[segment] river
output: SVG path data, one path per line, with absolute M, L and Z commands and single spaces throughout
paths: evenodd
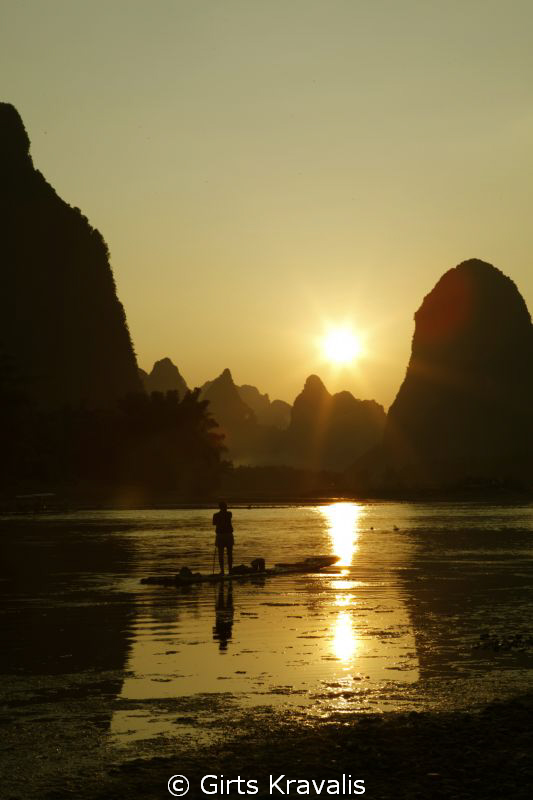
M 129 758 L 197 745 L 240 728 L 250 719 L 266 721 L 279 714 L 300 715 L 303 725 L 373 711 L 475 708 L 493 699 L 509 697 L 531 688 L 533 657 L 531 619 L 533 608 L 533 505 L 338 502 L 322 505 L 233 507 L 236 564 L 261 556 L 270 565 L 324 553 L 339 556 L 336 570 L 181 589 L 141 584 L 142 576 L 174 574 L 183 564 L 206 573 L 213 569 L 213 509 L 82 512 L 58 515 L 4 517 L 0 522 L 2 556 L 1 579 L 3 642 L 0 659 L 3 722 L 7 724 L 2 758 L 16 770 L 34 769 L 37 758 L 44 786 L 59 776 L 61 759 L 91 770 Z

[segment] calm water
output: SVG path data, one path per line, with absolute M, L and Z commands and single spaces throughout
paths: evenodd
M 15 723 L 12 756 L 30 743 L 37 722 L 60 751 L 92 765 L 104 750 L 118 760 L 130 751 L 151 753 L 168 746 L 211 738 L 223 729 L 278 712 L 300 714 L 305 722 L 374 710 L 473 707 L 494 698 L 513 695 L 531 686 L 533 651 L 530 640 L 533 605 L 533 507 L 374 503 L 338 503 L 324 506 L 234 508 L 237 564 L 262 555 L 269 565 L 325 553 L 339 556 L 337 573 L 287 576 L 260 582 L 233 582 L 220 587 L 202 585 L 185 589 L 141 585 L 142 576 L 174 573 L 183 565 L 209 573 L 213 563 L 212 510 L 96 512 L 1 520 L 3 649 L 0 658 L 4 722 Z M 519 635 L 524 638 L 507 643 L 504 638 Z

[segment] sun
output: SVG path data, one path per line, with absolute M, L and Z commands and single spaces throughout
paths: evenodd
M 361 336 L 348 327 L 337 327 L 329 330 L 324 336 L 321 341 L 321 346 L 324 357 L 333 364 L 338 365 L 347 365 L 352 363 L 360 357 L 363 351 L 363 345 Z

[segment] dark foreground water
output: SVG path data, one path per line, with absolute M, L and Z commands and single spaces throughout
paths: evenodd
M 257 582 L 232 582 L 219 587 L 204 585 L 182 589 L 141 585 L 140 578 L 152 574 L 172 574 L 183 564 L 207 573 L 213 569 L 212 510 L 95 512 L 56 516 L 3 518 L 0 522 L 1 569 L 0 758 L 6 797 L 39 797 L 59 782 L 75 789 L 80 774 L 97 774 L 128 759 L 173 753 L 232 735 L 251 722 L 268 727 L 273 716 L 291 715 L 305 726 L 372 711 L 474 709 L 491 700 L 508 698 L 531 689 L 533 658 L 533 506 L 336 503 L 322 506 L 234 508 L 237 564 L 262 555 L 269 565 L 325 553 L 340 556 L 336 573 L 288 576 Z

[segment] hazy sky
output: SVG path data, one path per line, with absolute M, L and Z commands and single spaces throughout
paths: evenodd
M 521 0 L 117 0 L 0 0 L 0 98 L 17 105 L 30 135 L 34 162 L 65 200 L 80 207 L 109 244 L 117 284 L 141 367 L 168 354 L 193 386 L 230 367 L 237 383 L 250 383 L 291 403 L 309 373 L 318 371 L 330 389 L 344 388 L 389 405 L 403 377 L 409 354 L 414 312 L 443 272 L 465 258 L 478 257 L 496 264 L 515 281 L 533 310 L 533 46 L 533 1 Z M 336 375 L 321 359 L 315 341 L 326 324 L 346 321 L 367 335 L 365 359 Z

